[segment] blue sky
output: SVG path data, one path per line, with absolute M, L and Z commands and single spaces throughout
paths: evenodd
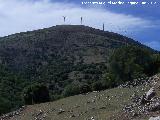
M 112 31 L 125 35 L 134 39 L 155 49 L 160 50 L 160 39 L 159 35 L 160 29 L 160 1 L 156 0 L 152 1 L 153 0 L 146 0 L 146 2 L 157 2 L 157 4 L 151 5 L 108 5 L 110 4 L 104 5 L 82 5 L 81 2 L 86 2 L 87 0 L 31 0 L 0 0 L 0 36 L 4 36 L 20 32 L 28 31 L 53 26 L 59 24 L 64 24 L 62 16 L 67 16 L 65 24 L 80 24 L 80 18 L 82 15 L 84 20 L 83 24 L 89 26 L 97 28 L 102 29 L 102 23 L 105 23 L 105 30 Z M 136 1 L 143 1 L 141 0 L 120 0 L 125 2 Z M 88 0 L 89 1 L 94 2 L 99 0 Z M 101 0 L 107 3 L 107 2 L 111 0 Z M 112 0 L 115 1 L 120 1 L 118 0 Z

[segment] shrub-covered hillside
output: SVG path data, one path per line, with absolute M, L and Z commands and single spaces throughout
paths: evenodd
M 72 25 L 60 25 L 62 26 L 57 26 L 40 30 L 16 34 L 0 38 L 0 63 L 2 67 L 0 67 L 1 74 L 0 75 L 0 102 L 0 114 L 10 111 L 24 104 L 32 104 L 55 100 L 64 97 L 96 90 L 100 90 L 114 87 L 124 82 L 133 80 L 139 77 L 149 76 L 158 72 L 159 68 L 159 54 L 150 48 L 122 35 L 110 32 L 106 32 L 96 29 L 84 26 Z M 41 95 L 41 99 L 37 97 Z

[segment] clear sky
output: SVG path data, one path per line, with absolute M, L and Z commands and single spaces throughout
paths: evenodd
M 126 2 L 122 5 L 117 4 L 115 5 L 108 4 L 109 0 L 68 0 L 0 0 L 0 36 L 4 36 L 19 32 L 23 32 L 38 29 L 45 28 L 59 24 L 64 24 L 62 16 L 66 16 L 66 24 L 80 24 L 80 17 L 82 16 L 84 25 L 102 29 L 102 24 L 105 23 L 105 30 L 116 32 L 125 35 L 134 39 L 155 49 L 160 50 L 160 1 L 156 0 L 152 1 L 153 0 L 112 0 L 112 2 L 119 2 L 117 1 Z M 104 5 L 88 4 L 82 4 L 82 2 L 96 2 L 96 1 L 105 3 Z M 138 2 L 137 6 L 129 4 L 131 2 Z M 142 5 L 142 2 L 146 2 L 147 3 Z

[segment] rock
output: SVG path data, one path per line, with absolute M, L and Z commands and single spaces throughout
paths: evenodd
M 94 117 L 91 117 L 91 120 L 95 120 Z
M 93 100 L 90 102 L 94 103 L 95 101 L 95 99 L 91 99 Z
M 152 87 L 146 94 L 146 100 L 151 100 L 156 94 L 155 89 Z
M 160 103 L 158 102 L 154 103 L 152 103 L 149 107 L 149 111 L 154 112 L 160 110 Z
M 146 104 L 147 103 L 146 98 L 146 96 L 144 95 L 142 96 L 141 96 L 139 101 L 140 105 Z
M 74 114 L 70 116 L 70 118 L 75 117 L 76 117 Z
M 106 109 L 106 107 L 104 106 L 102 107 L 98 108 L 100 109 Z
M 150 117 L 149 120 L 160 120 L 160 116 L 156 117 Z
M 138 115 L 138 113 L 134 112 L 133 112 L 132 116 L 135 117 L 139 116 Z
M 41 111 L 40 109 L 39 112 L 38 111 L 37 116 L 44 114 L 43 113 L 42 109 Z
M 138 94 L 137 96 L 135 92 L 132 96 L 131 94 L 131 99 L 133 103 L 138 103 L 139 101 L 139 99 Z
M 130 105 L 126 105 L 123 110 L 126 112 L 131 112 L 133 107 Z
M 80 106 L 76 104 L 74 107 L 75 108 L 79 108 Z
M 58 114 L 60 114 L 66 111 L 62 109 L 61 108 L 58 112 Z
M 46 112 L 43 116 L 43 118 L 46 118 L 47 116 Z

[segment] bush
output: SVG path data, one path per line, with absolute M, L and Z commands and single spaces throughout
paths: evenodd
M 63 93 L 62 93 L 64 97 L 72 96 L 75 95 L 80 94 L 80 87 L 79 86 L 74 84 L 69 84 L 71 85 L 67 85 L 64 89 Z
M 150 75 L 150 76 L 160 72 L 160 54 L 154 54 L 152 57 L 152 62 L 149 67 L 146 71 L 147 74 Z
M 127 81 L 131 81 L 139 76 L 139 75 L 143 74 L 147 74 L 149 73 L 145 71 L 149 70 L 151 73 L 150 68 L 150 64 L 151 64 L 153 59 L 152 58 L 152 53 L 147 50 L 143 48 L 132 46 L 124 46 L 124 47 L 117 49 L 110 58 L 109 69 L 110 72 L 115 76 L 116 82 L 120 84 L 121 83 Z
M 107 73 L 103 75 L 102 78 L 102 83 L 104 88 L 109 89 L 107 88 L 112 88 L 117 86 L 117 84 L 115 80 L 115 76 L 114 75 L 110 73 Z
M 87 84 L 86 83 L 76 84 L 73 83 L 69 85 L 65 87 L 65 88 L 62 94 L 63 94 L 64 97 L 73 96 L 74 95 L 86 93 L 91 91 L 91 87 Z
M 48 102 L 50 99 L 49 92 L 48 88 L 44 85 L 40 84 L 36 84 L 32 85 L 24 89 L 23 96 L 25 103 L 26 104 L 32 104 L 37 103 Z
M 2 115 L 2 113 L 6 113 L 10 111 L 12 106 L 11 107 L 11 102 L 4 98 L 0 96 L 0 115 Z
M 20 107 L 23 103 L 21 98 L 21 94 L 23 86 L 24 86 L 25 82 L 19 75 L 15 74 L 8 69 L 5 65 L 1 65 L 0 63 L 0 116 L 2 113 L 11 112 L 9 111 L 14 110 Z
M 81 94 L 86 93 L 91 91 L 91 88 L 88 84 L 84 83 L 80 85 L 80 93 L 83 93 Z
M 92 84 L 92 90 L 95 91 L 99 91 L 104 89 L 104 85 L 103 85 L 102 81 L 98 81 Z

